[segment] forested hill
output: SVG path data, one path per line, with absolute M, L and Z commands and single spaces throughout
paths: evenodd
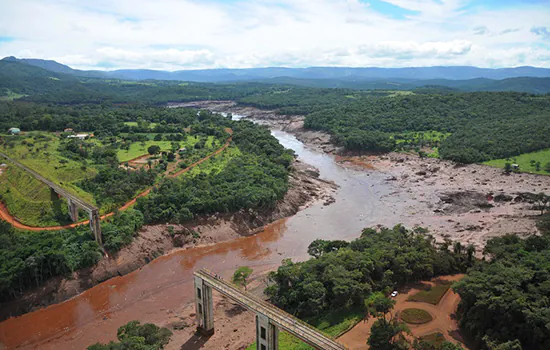
M 1 62 L 17 63 L 28 66 L 22 69 L 28 72 L 29 66 L 40 68 L 58 74 L 82 78 L 93 78 L 107 80 L 117 79 L 136 81 L 150 80 L 156 83 L 163 80 L 165 85 L 169 81 L 190 81 L 200 83 L 231 83 L 242 82 L 284 85 L 292 85 L 322 88 L 341 88 L 359 90 L 407 90 L 436 85 L 464 92 L 479 91 L 512 91 L 542 94 L 550 92 L 550 69 L 530 67 L 523 67 L 499 69 L 488 69 L 473 67 L 449 67 L 391 68 L 351 68 L 329 67 L 297 68 L 266 68 L 187 70 L 173 72 L 141 69 L 136 70 L 94 71 L 78 70 L 51 60 L 29 59 L 19 59 L 12 57 L 6 57 Z

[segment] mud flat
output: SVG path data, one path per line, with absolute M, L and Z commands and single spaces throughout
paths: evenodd
M 303 129 L 304 117 L 280 115 L 273 111 L 240 106 L 230 101 L 204 101 L 197 103 L 190 103 L 186 106 L 242 115 L 273 128 L 291 133 L 299 140 L 310 147 L 331 154 L 338 154 L 336 161 L 350 168 L 386 174 L 386 181 L 394 184 L 395 190 L 389 196 L 400 194 L 418 202 L 415 207 L 409 207 L 402 222 L 411 226 L 416 225 L 429 228 L 430 232 L 440 241 L 446 238 L 466 244 L 475 244 L 479 254 L 488 239 L 510 233 L 525 235 L 538 232 L 535 222 L 540 213 L 533 209 L 534 203 L 525 192 L 550 194 L 550 176 L 521 173 L 504 174 L 502 170 L 479 164 L 459 165 L 453 162 L 438 159 L 422 158 L 412 154 L 392 153 L 381 155 L 349 155 L 330 143 L 330 134 Z

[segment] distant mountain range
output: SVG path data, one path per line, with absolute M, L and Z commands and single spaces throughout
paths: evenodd
M 333 67 L 291 68 L 274 67 L 270 68 L 183 70 L 174 72 L 144 69 L 107 71 L 91 70 L 78 70 L 51 60 L 31 59 L 20 59 L 13 57 L 5 57 L 0 63 L 17 63 L 18 65 L 10 66 L 10 74 L 6 77 L 12 79 L 14 75 L 29 74 L 28 70 L 31 66 L 41 68 L 42 72 L 36 71 L 38 75 L 43 77 L 49 75 L 55 78 L 63 77 L 67 80 L 80 77 L 87 78 L 135 80 L 189 81 L 193 82 L 214 83 L 253 82 L 331 88 L 402 90 L 410 90 L 428 86 L 438 86 L 457 91 L 513 91 L 533 93 L 550 93 L 550 69 L 525 66 L 524 67 L 493 69 L 466 66 L 394 68 L 355 68 Z
M 132 70 L 128 69 L 109 71 L 101 71 L 97 70 L 89 71 L 77 70 L 52 60 L 30 59 L 18 59 L 14 57 L 8 57 L 3 60 L 16 61 L 35 66 L 55 72 L 88 77 L 115 78 L 133 80 L 174 80 L 204 82 L 229 82 L 248 80 L 260 80 L 284 77 L 288 78 L 309 79 L 342 80 L 346 81 L 392 79 L 429 80 L 434 79 L 457 80 L 467 80 L 480 78 L 493 79 L 497 80 L 520 77 L 550 77 L 550 69 L 526 66 L 522 67 L 493 69 L 468 66 L 445 66 L 398 68 L 378 68 L 374 67 L 360 68 L 338 67 L 289 68 L 275 67 L 262 68 L 228 69 L 184 70 L 171 72 L 158 70 L 136 69 Z

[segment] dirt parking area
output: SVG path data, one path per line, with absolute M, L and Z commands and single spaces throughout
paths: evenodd
M 408 301 L 409 296 L 413 295 L 424 289 L 429 285 L 435 285 L 435 280 L 456 281 L 463 277 L 463 275 L 455 275 L 439 277 L 431 281 L 421 283 L 406 289 L 400 290 L 398 296 L 395 298 L 396 304 L 392 312 L 395 315 L 399 313 L 404 309 L 413 308 L 424 310 L 432 316 L 433 320 L 427 323 L 419 325 L 408 325 L 413 337 L 417 338 L 434 333 L 439 333 L 443 334 L 447 341 L 457 343 L 467 349 L 460 335 L 457 322 L 454 315 L 461 297 L 450 289 L 446 292 L 437 305 L 433 305 L 428 303 Z M 370 335 L 370 330 L 377 318 L 372 317 L 367 320 L 361 322 L 345 334 L 337 339 L 350 350 L 362 350 L 369 349 L 367 342 Z

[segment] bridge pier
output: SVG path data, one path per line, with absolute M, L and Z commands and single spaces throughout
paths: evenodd
M 197 324 L 197 330 L 202 334 L 207 336 L 211 336 L 214 332 L 214 316 L 213 311 L 212 288 L 204 283 L 203 279 L 196 276 L 194 277 L 195 295 L 196 316 Z
M 104 245 L 102 243 L 102 236 L 101 231 L 100 220 L 99 211 L 96 209 L 89 212 L 90 217 L 89 221 L 90 227 L 91 230 L 94 235 L 95 239 L 99 244 L 100 246 Z
M 77 222 L 78 220 L 78 208 L 76 204 L 69 198 L 67 198 L 68 206 L 68 212 L 70 217 L 73 222 Z
M 258 313 L 256 317 L 256 336 L 257 350 L 278 350 L 278 327 L 274 324 L 271 321 L 268 317 L 262 314 Z

